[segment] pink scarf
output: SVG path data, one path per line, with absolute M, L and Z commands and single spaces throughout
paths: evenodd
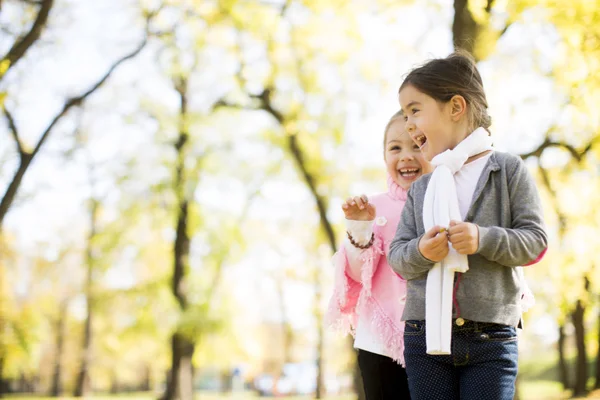
M 376 332 L 388 356 L 404 366 L 404 349 L 403 336 L 404 324 L 401 320 L 406 296 L 406 281 L 394 272 L 387 263 L 386 254 L 393 238 L 406 200 L 407 192 L 396 184 L 391 177 L 388 177 L 388 192 L 368 198 L 370 202 L 375 205 L 377 212 L 374 227 L 375 240 L 372 246 L 361 253 L 362 268 L 360 283 L 351 279 L 346 272 L 348 265 L 347 255 L 343 246 L 333 257 L 335 272 L 335 284 L 327 315 L 328 324 L 345 333 L 354 334 L 358 320 L 358 314 L 362 316 L 361 321 L 368 320 L 371 324 L 372 332 Z

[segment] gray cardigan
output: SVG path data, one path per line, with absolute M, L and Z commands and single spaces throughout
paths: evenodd
M 460 311 L 460 316 L 466 319 L 481 322 L 490 322 L 514 326 L 518 324 L 521 314 L 520 302 L 521 292 L 519 276 L 514 267 L 526 265 L 539 258 L 547 247 L 547 237 L 544 226 L 542 208 L 535 184 L 524 163 L 519 157 L 505 153 L 494 151 L 489 158 L 476 185 L 472 203 L 464 221 L 475 223 L 479 228 L 479 248 L 476 254 L 468 256 L 469 270 L 461 276 L 456 293 L 456 298 Z M 407 298 L 402 320 L 425 320 L 425 294 L 427 273 L 435 264 L 422 255 L 418 248 L 418 242 L 425 232 L 423 224 L 423 202 L 426 189 L 431 176 L 427 174 L 412 184 L 395 237 L 391 243 L 387 257 L 391 268 L 407 280 Z

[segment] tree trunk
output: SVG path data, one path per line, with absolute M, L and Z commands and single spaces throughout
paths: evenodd
M 597 338 L 598 343 L 597 344 L 596 364 L 595 373 L 595 383 L 594 388 L 596 389 L 600 389 L 600 312 L 599 310 L 597 324 L 598 331 Z
M 65 330 L 64 328 L 68 303 L 65 299 L 60 305 L 59 314 L 56 323 L 56 347 L 55 354 L 54 369 L 52 381 L 51 394 L 52 397 L 59 397 L 62 393 L 62 369 L 63 365 L 62 363 L 63 355 Z
M 6 190 L 5 194 L 0 202 L 0 226 L 1 226 L 5 216 L 13 203 L 16 197 L 17 192 L 20 186 L 24 176 L 30 165 L 33 158 L 33 156 L 29 154 L 21 154 L 21 159 L 18 167 L 13 177 Z
M 192 359 L 194 351 L 194 344 L 184 337 L 179 333 L 175 333 L 172 338 L 172 367 L 169 376 L 166 393 L 163 398 L 165 400 L 189 400 L 193 399 L 193 372 Z
M 478 26 L 471 13 L 468 7 L 468 0 L 454 0 L 454 7 L 455 13 L 454 15 L 452 28 L 454 48 L 459 49 L 463 49 L 474 55 L 475 45 L 478 33 Z
M 317 335 L 317 355 L 316 360 L 317 372 L 315 396 L 316 399 L 320 399 L 326 396 L 326 390 L 324 386 L 323 371 L 323 353 L 324 341 L 323 318 L 323 314 L 321 310 L 322 296 L 322 289 L 320 268 L 316 266 L 314 273 L 314 281 L 315 295 L 314 299 L 315 305 L 314 304 Z
M 174 246 L 174 268 L 172 280 L 172 291 L 183 314 L 188 309 L 188 298 L 185 286 L 185 281 L 189 270 L 188 261 L 190 246 L 190 240 L 187 228 L 188 223 L 189 203 L 186 191 L 187 183 L 185 173 L 185 163 L 189 141 L 188 124 L 187 97 L 188 83 L 185 78 L 181 78 L 176 84 L 176 89 L 180 96 L 180 130 L 178 139 L 174 146 L 178 157 L 175 174 L 174 189 L 178 203 L 176 236 Z M 195 347 L 192 341 L 177 331 L 173 334 L 171 343 L 172 351 L 171 370 L 163 400 L 193 400 L 193 370 L 192 359 Z
M 305 153 L 299 144 L 296 132 L 287 132 L 287 148 L 306 185 L 310 191 L 312 195 L 318 210 L 320 219 L 320 226 L 326 237 L 332 253 L 336 253 L 337 249 L 334 229 L 327 215 L 327 199 L 318 193 L 316 178 L 308 169 L 305 160 Z M 280 126 L 284 127 L 286 121 L 284 115 L 278 111 L 273 106 L 271 99 L 271 89 L 266 89 L 257 97 L 261 102 L 261 109 L 268 113 L 277 121 Z M 317 361 L 317 379 L 316 386 L 318 394 L 322 385 L 321 385 L 323 362 L 321 356 Z M 354 390 L 360 400 L 364 399 L 364 390 L 362 386 L 362 379 L 353 379 Z M 360 377 L 360 372 L 358 368 L 357 358 L 354 357 L 352 368 L 354 372 L 354 376 Z M 319 325 L 319 342 L 318 346 L 323 346 L 322 329 Z M 353 345 L 350 345 L 350 349 L 353 349 Z M 321 320 L 318 324 L 323 324 Z
M 564 348 L 565 344 L 566 336 L 564 332 L 564 324 L 559 325 L 559 335 L 557 347 L 558 351 L 558 366 L 560 382 L 561 382 L 563 386 L 563 390 L 567 390 L 571 388 L 567 365 L 565 355 L 565 350 Z
M 4 359 L 1 355 L 0 358 L 0 398 L 3 398 L 6 392 L 7 393 L 8 392 L 7 383 L 4 379 L 3 373 L 4 367 Z
M 587 359 L 585 341 L 585 333 L 584 320 L 585 308 L 583 305 L 581 300 L 577 300 L 576 307 L 572 314 L 572 320 L 575 330 L 575 335 L 577 352 L 576 367 L 576 373 L 574 389 L 574 396 L 584 396 L 587 392 L 586 384 L 588 375 L 587 366 Z
M 84 328 L 84 335 L 82 349 L 82 359 L 79 372 L 76 383 L 74 394 L 75 398 L 85 396 L 89 393 L 90 387 L 90 381 L 89 372 L 91 361 L 92 343 L 93 312 L 95 300 L 93 290 L 94 258 L 94 239 L 97 233 L 97 217 L 99 204 L 98 200 L 92 198 L 90 201 L 90 232 L 88 236 L 86 255 L 87 272 L 85 289 L 87 313 Z
M 147 392 L 151 391 L 152 381 L 152 370 L 150 365 L 146 365 L 145 368 L 143 380 L 140 388 L 141 390 L 142 391 Z
M 113 369 L 111 373 L 110 382 L 110 387 L 109 391 L 111 395 L 116 395 L 119 391 L 119 387 L 118 378 L 116 373 L 114 369 Z

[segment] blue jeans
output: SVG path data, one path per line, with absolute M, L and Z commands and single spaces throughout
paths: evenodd
M 425 321 L 407 320 L 404 333 L 406 370 L 408 377 L 411 398 L 418 400 L 450 400 L 454 399 L 469 400 L 512 400 L 514 396 L 517 371 L 518 351 L 516 328 L 498 324 L 467 321 L 461 326 L 453 325 L 452 336 L 451 355 L 427 355 L 426 349 Z

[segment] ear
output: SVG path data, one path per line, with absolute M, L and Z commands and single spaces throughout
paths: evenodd
M 453 121 L 457 122 L 466 114 L 467 110 L 467 106 L 466 101 L 462 95 L 456 95 L 451 98 L 449 102 L 450 108 L 450 115 Z

